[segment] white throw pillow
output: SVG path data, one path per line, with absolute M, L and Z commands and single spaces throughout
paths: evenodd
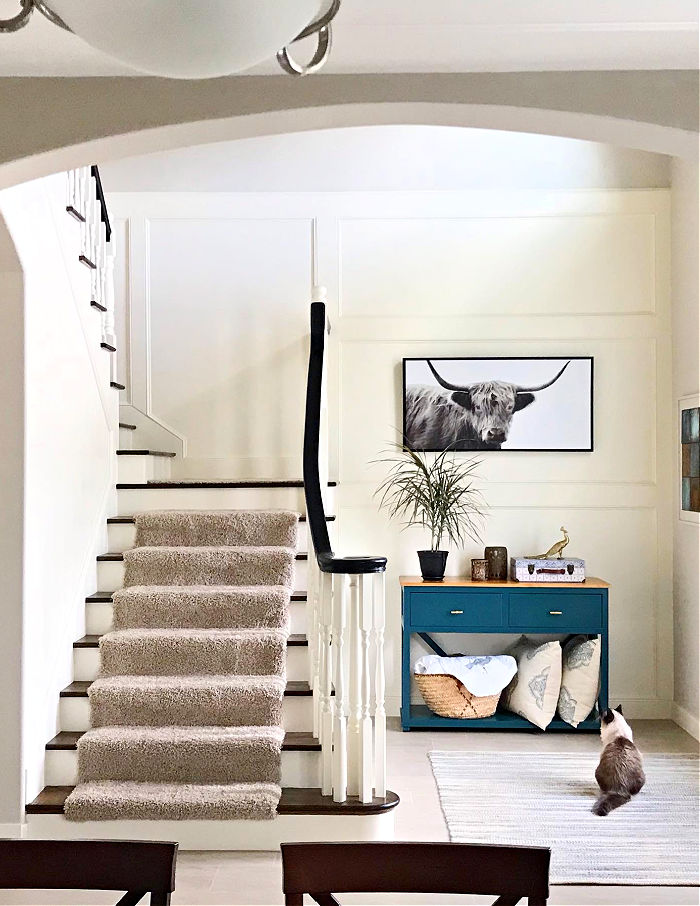
M 562 654 L 560 641 L 553 641 L 542 643 L 534 642 L 523 635 L 509 652 L 516 659 L 518 666 L 516 675 L 504 691 L 501 701 L 502 707 L 523 717 L 541 729 L 545 729 L 554 717 L 559 697 L 562 671 Z
M 580 635 L 572 638 L 563 646 L 562 667 L 562 680 L 558 703 L 558 711 L 561 718 L 574 728 L 590 714 L 598 696 L 600 676 L 601 642 L 599 635 L 592 639 Z

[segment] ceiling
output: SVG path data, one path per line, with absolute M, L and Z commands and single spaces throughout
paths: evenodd
M 443 0 L 439 4 L 420 0 L 345 0 L 334 26 L 334 47 L 324 73 L 444 72 L 663 69 L 696 69 L 698 65 L 698 3 L 694 0 Z M 35 14 L 28 26 L 16 34 L 0 35 L 0 76 L 100 76 L 137 74 Z M 19 10 L 19 0 L 0 0 L 0 17 L 11 17 Z M 249 70 L 250 74 L 279 74 L 275 60 Z

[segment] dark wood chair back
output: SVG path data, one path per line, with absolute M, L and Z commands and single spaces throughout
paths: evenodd
M 302 906 L 304 893 L 308 894 L 321 906 L 339 906 L 333 893 L 423 893 L 464 894 L 498 896 L 493 906 L 513 906 L 526 896 L 529 906 L 544 906 L 549 895 L 548 885 L 550 849 L 541 847 L 501 846 L 443 843 L 298 843 L 282 844 L 283 886 L 286 906 Z
M 127 891 L 116 906 L 135 906 L 149 893 L 151 906 L 168 906 L 175 886 L 175 866 L 178 844 L 168 842 L 29 840 L 0 840 L 0 889 L 58 889 Z

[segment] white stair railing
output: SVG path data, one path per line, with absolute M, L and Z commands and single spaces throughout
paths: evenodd
M 328 448 L 325 341 L 327 330 L 324 304 L 312 316 L 309 391 L 312 407 L 307 409 L 306 440 L 311 429 L 318 433 L 309 449 L 318 441 L 316 452 L 318 462 L 306 461 L 307 447 L 305 442 L 305 475 L 308 519 L 310 529 L 313 518 L 324 521 L 324 529 L 313 536 L 309 530 L 309 625 L 311 659 L 310 676 L 314 697 L 314 730 L 321 744 L 321 792 L 342 803 L 350 796 L 357 796 L 363 804 L 386 796 L 386 728 L 384 659 L 385 593 L 384 572 L 386 561 L 383 557 L 342 558 L 332 554 L 328 540 L 323 502 L 328 488 Z M 313 303 L 325 303 L 325 289 L 316 288 Z M 315 550 L 312 537 L 318 537 L 328 549 Z

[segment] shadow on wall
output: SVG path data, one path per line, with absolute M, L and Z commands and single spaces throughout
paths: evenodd
M 0 369 L 0 406 L 3 421 L 0 437 L 0 571 L 2 578 L 2 639 L 0 643 L 0 688 L 4 689 L 0 701 L 0 724 L 5 729 L 0 738 L 0 763 L 3 769 L 3 782 L 0 786 L 0 825 L 19 825 L 21 818 L 21 673 L 22 627 L 24 467 L 24 292 L 22 267 L 12 240 L 0 213 Z

